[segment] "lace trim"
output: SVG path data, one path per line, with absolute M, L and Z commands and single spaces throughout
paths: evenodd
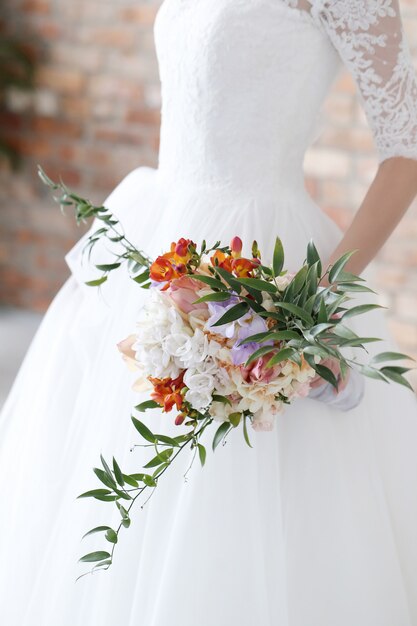
M 296 8 L 310 4 L 310 12 L 318 26 L 326 32 L 344 63 L 355 79 L 369 124 L 372 131 L 380 162 L 392 156 L 406 156 L 417 160 L 417 75 L 403 28 L 398 0 L 307 0 L 282 0 L 289 6 Z

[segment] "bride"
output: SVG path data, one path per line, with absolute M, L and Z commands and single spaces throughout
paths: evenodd
M 367 379 L 359 395 L 352 376 L 343 392 L 344 402 L 320 389 L 314 396 L 299 400 L 277 419 L 273 432 L 252 432 L 252 450 L 237 436 L 208 456 L 204 470 L 195 465 L 183 480 L 190 458 L 177 463 L 145 507 L 137 510 L 130 530 L 123 534 L 111 569 L 75 580 L 81 572 L 78 557 L 97 548 L 97 534 L 80 540 L 83 533 L 94 525 L 113 523 L 106 504 L 93 500 L 75 500 L 81 492 L 93 488 L 91 468 L 100 456 L 115 455 L 127 472 L 140 471 L 143 461 L 130 420 L 131 407 L 139 402 L 115 345 L 130 333 L 146 296 L 134 282 L 116 272 L 99 292 L 83 284 L 92 277 L 90 266 L 81 262 L 84 236 L 66 257 L 73 274 L 55 297 L 32 343 L 2 413 L 0 424 L 0 491 L 2 498 L 0 545 L 0 607 L 3 626 L 417 626 L 417 401 L 407 389 Z M 347 250 L 357 249 L 348 269 L 362 274 L 417 195 L 417 79 L 402 25 L 398 0 L 164 0 L 154 26 L 162 89 L 161 143 L 158 168 L 139 167 L 127 175 L 104 202 L 120 220 L 135 245 L 154 257 L 179 237 L 228 241 L 237 234 L 248 246 L 255 237 L 264 253 L 271 251 L 277 234 L 284 242 L 288 270 L 303 262 L 306 245 L 311 237 L 328 264 Z M 347 232 L 343 234 L 306 193 L 303 181 L 303 155 L 315 137 L 317 117 L 338 70 L 343 64 L 353 74 L 374 138 L 380 164 L 375 177 Z M 373 311 L 356 323 L 356 332 L 384 338 L 384 347 L 392 344 L 383 314 Z M 178 433 L 169 416 L 152 412 L 148 422 L 156 432 Z M 97 249 L 95 263 L 107 258 L 105 249 Z

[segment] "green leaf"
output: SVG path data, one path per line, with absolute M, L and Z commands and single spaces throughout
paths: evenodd
M 214 268 L 216 271 L 231 288 L 238 294 L 240 294 L 241 290 L 241 285 L 238 280 L 234 275 L 223 268 L 219 267 Z
M 161 408 L 159 404 L 153 400 L 149 400 L 143 402 L 138 405 L 135 406 L 135 410 L 139 411 L 140 412 L 144 412 L 148 409 L 159 408 Z
M 206 459 L 206 448 L 200 443 L 198 443 L 198 449 L 201 466 L 204 466 Z
M 109 264 L 99 264 L 94 266 L 98 269 L 98 270 L 107 272 L 110 271 L 114 270 L 120 267 L 121 265 L 120 261 L 115 263 Z
M 360 285 L 355 283 L 339 283 L 337 289 L 341 292 L 356 292 L 371 293 L 375 294 L 376 292 L 370 288 L 364 285 Z
M 168 436 L 161 434 L 156 434 L 155 437 L 157 438 L 158 442 L 172 446 L 177 447 L 179 447 L 179 444 L 177 440 Z
M 320 334 L 330 328 L 334 327 L 336 323 L 321 323 L 314 326 L 310 329 L 310 334 L 314 337 Z
M 318 322 L 321 323 L 326 323 L 328 320 L 328 315 L 324 298 L 320 298 L 320 303 L 318 317 Z
M 84 283 L 88 286 L 93 286 L 91 287 L 99 286 L 105 282 L 106 282 L 108 277 L 106 276 L 102 276 L 101 278 L 93 280 L 87 281 Z
M 287 311 L 306 322 L 308 324 L 313 325 L 314 321 L 311 315 L 302 308 L 297 305 L 287 302 L 280 302 L 276 304 L 278 307 Z
M 122 521 L 122 523 L 123 527 L 128 528 L 130 527 L 131 523 L 131 522 L 130 518 L 124 518 Z
M 284 251 L 282 242 L 278 236 L 276 239 L 273 256 L 273 272 L 275 277 L 279 276 L 279 275 L 283 268 L 284 260 Z
M 362 344 L 367 343 L 371 343 L 381 341 L 381 339 L 379 338 L 367 337 L 357 337 L 359 338 L 349 340 L 345 340 L 338 344 L 342 347 L 363 347 Z
M 131 418 L 134 425 L 136 429 L 141 435 L 144 439 L 152 443 L 156 443 L 156 438 L 155 436 L 149 428 L 142 422 L 136 418 L 132 416 Z
M 97 527 L 92 529 L 83 535 L 82 538 L 84 538 L 90 535 L 100 532 L 111 530 L 111 527 L 107 526 L 99 526 Z
M 223 315 L 221 317 L 218 321 L 211 325 L 211 327 L 220 326 L 231 322 L 241 318 L 248 310 L 250 308 L 246 302 L 242 302 L 237 304 L 232 307 Z
M 118 540 L 118 537 L 116 532 L 111 528 L 106 532 L 105 537 L 110 543 L 116 544 Z
M 319 261 L 309 267 L 308 273 L 306 279 L 306 283 L 308 286 L 308 294 L 313 295 L 311 294 L 316 294 L 318 286 L 318 281 L 319 277 L 318 273 L 318 269 Z
M 244 413 L 243 420 L 243 432 L 245 441 L 249 447 L 253 448 L 253 447 L 250 442 L 248 433 L 247 428 L 247 424 L 246 422 L 247 418 L 247 417 Z
M 370 363 L 375 363 L 373 364 L 380 363 L 385 361 L 402 360 L 410 360 L 415 361 L 410 356 L 397 352 L 391 352 L 383 352 L 376 355 L 371 359 Z
M 262 291 L 270 293 L 277 293 L 277 288 L 275 284 L 271 282 L 265 281 L 261 279 L 255 278 L 241 278 L 237 280 L 246 287 L 249 287 L 258 291 Z
M 292 287 L 292 295 L 294 296 L 298 294 L 301 290 L 305 283 L 308 271 L 308 266 L 304 265 L 297 273 L 294 277 L 290 284 Z M 284 294 L 284 298 L 286 301 L 285 293 Z
M 241 420 L 242 414 L 243 413 L 238 412 L 234 412 L 229 415 L 228 418 L 233 427 L 236 428 L 239 424 Z
M 218 292 L 213 292 L 201 297 L 193 302 L 193 304 L 207 302 L 220 302 L 230 300 L 231 296 L 230 292 L 226 291 L 220 291 Z
M 110 554 L 108 552 L 104 551 L 97 551 L 85 555 L 78 560 L 81 562 L 91 562 L 102 561 L 102 560 L 110 558 Z
M 93 498 L 101 499 L 101 497 L 109 495 L 113 492 L 107 489 L 95 489 L 82 493 L 81 495 L 77 496 L 78 500 L 80 498 L 94 497 Z
M 305 355 L 310 354 L 319 356 L 323 358 L 328 358 L 330 354 L 326 349 L 320 346 L 316 345 L 308 345 L 310 346 L 306 346 L 303 350 L 303 354 Z
M 104 469 L 111 480 L 114 481 L 112 472 L 110 468 L 106 462 L 102 454 L 100 454 L 100 458 Z
M 365 282 L 365 279 L 352 273 L 343 271 L 339 274 L 338 279 L 339 284 L 340 283 L 345 282 L 353 283 L 351 282 Z
M 215 434 L 213 439 L 212 446 L 213 452 L 226 434 L 230 429 L 231 428 L 230 423 L 226 421 L 221 424 L 218 428 Z
M 320 256 L 314 243 L 312 239 L 308 242 L 307 249 L 307 253 L 306 258 L 308 266 L 312 266 L 317 263 L 318 273 L 321 274 L 321 261 Z
M 378 369 L 371 367 L 367 365 L 360 365 L 359 368 L 361 372 L 361 373 L 370 378 L 376 379 L 377 380 L 381 380 L 388 383 L 387 379 Z
M 138 481 L 137 481 L 129 475 L 123 474 L 123 478 L 125 482 L 126 483 L 131 486 L 135 488 L 136 488 L 139 486 Z
M 226 287 L 222 281 L 213 277 L 203 275 L 193 274 L 186 275 L 205 284 L 213 288 L 222 290 L 226 290 Z
M 115 458 L 113 456 L 113 469 L 116 480 L 118 484 L 122 487 L 124 486 L 125 482 L 123 476 L 123 474 Z
M 151 476 L 148 474 L 144 474 L 143 479 L 144 484 L 149 487 L 156 487 L 157 483 L 155 479 Z
M 139 284 L 141 284 L 145 282 L 145 281 L 149 279 L 150 274 L 149 270 L 147 270 L 142 273 L 134 277 L 133 276 L 133 280 Z
M 358 250 L 354 250 L 346 253 L 339 258 L 333 265 L 330 270 L 329 275 L 329 283 L 333 283 L 337 281 L 338 277 L 349 260 Z
M 160 452 L 154 457 L 146 464 L 142 467 L 147 468 L 156 467 L 162 463 L 166 463 L 169 459 L 173 452 L 173 448 L 169 448 Z
M 217 394 L 213 394 L 212 399 L 215 402 L 220 402 L 224 404 L 227 404 L 231 406 L 231 403 L 229 399 L 225 396 L 224 396 Z
M 314 368 L 319 375 L 320 376 L 325 380 L 330 383 L 333 387 L 337 389 L 338 386 L 336 377 L 335 376 L 331 370 L 327 367 L 316 363 Z
M 380 371 L 388 378 L 394 382 L 395 382 L 404 386 L 413 392 L 413 388 L 407 379 L 397 372 L 391 368 L 387 367 L 383 367 Z
M 380 304 L 360 304 L 359 306 L 355 306 L 350 309 L 347 309 L 344 314 L 342 318 L 342 320 L 343 320 L 349 317 L 353 317 L 355 315 L 362 315 L 362 313 L 367 313 L 368 311 L 372 311 L 373 309 L 377 309 L 386 308 L 381 306 Z
M 342 324 L 338 323 L 334 328 L 333 332 L 338 336 L 344 339 L 348 340 L 359 339 L 359 336 L 356 334 L 350 329 Z
M 271 346 L 265 346 L 258 349 L 250 355 L 245 364 L 245 368 L 246 367 L 253 361 L 259 358 L 264 355 L 273 351 L 273 347 Z
M 289 340 L 293 339 L 295 340 L 300 339 L 300 335 L 296 332 L 291 330 L 275 331 L 272 330 L 252 335 L 239 342 L 239 346 L 250 343 L 262 343 L 266 341 L 276 341 Z
M 266 365 L 267 368 L 273 367 L 275 365 L 281 362 L 289 359 L 293 356 L 294 352 L 294 348 L 283 348 L 276 354 L 270 359 Z
M 99 468 L 93 468 L 93 470 L 96 475 L 102 483 L 114 490 L 117 486 L 116 483 L 113 478 L 110 478 L 108 474 L 103 470 Z

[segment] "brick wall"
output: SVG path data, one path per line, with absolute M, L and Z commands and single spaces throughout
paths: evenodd
M 23 39 L 36 64 L 36 88 L 32 95 L 10 90 L 0 116 L 0 124 L 9 140 L 23 155 L 23 169 L 18 173 L 11 173 L 4 162 L 0 168 L 0 275 L 2 301 L 43 311 L 68 273 L 63 256 L 80 234 L 70 218 L 64 220 L 36 175 L 36 164 L 40 163 L 54 177 L 61 175 L 68 184 L 99 203 L 128 171 L 139 165 L 157 165 L 160 93 L 151 26 L 160 0 L 70 0 L 4 0 L 0 12 L 0 29 Z M 338 223 L 345 227 L 361 201 L 376 171 L 376 160 L 371 137 L 350 76 L 343 72 L 326 102 L 323 133 L 306 157 L 307 185 L 313 196 Z M 417 203 L 398 228 L 378 258 L 378 286 L 391 310 L 392 329 L 404 350 L 417 354 Z M 417 61 L 417 0 L 402 0 L 404 23 Z

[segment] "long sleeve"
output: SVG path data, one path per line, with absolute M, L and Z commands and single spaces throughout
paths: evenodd
M 380 162 L 392 156 L 401 156 L 417 159 L 417 76 L 404 30 L 398 0 L 312 0 L 311 14 L 328 35 L 343 62 L 355 79 L 371 131 L 372 131 Z

